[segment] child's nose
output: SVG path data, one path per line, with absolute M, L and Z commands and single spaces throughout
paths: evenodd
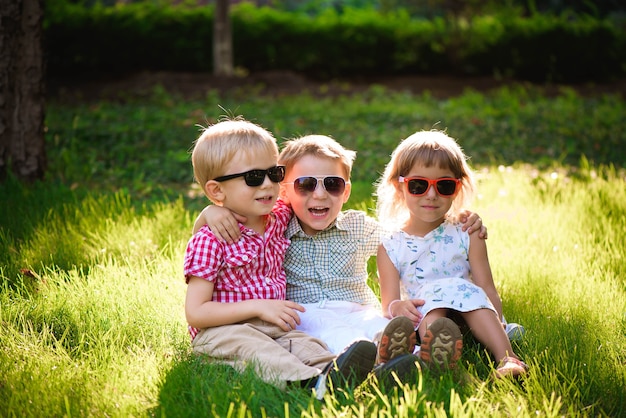
M 428 190 L 427 188 L 426 196 L 430 198 L 433 198 L 437 196 L 437 192 L 435 188 L 437 186 L 433 185 L 429 185 Z
M 271 187 L 273 186 L 274 182 L 271 181 L 268 175 L 267 174 L 264 178 L 263 182 L 261 186 L 264 188 Z
M 314 191 L 313 192 L 314 195 L 318 197 L 324 197 L 326 193 L 326 191 L 322 181 L 318 180 Z

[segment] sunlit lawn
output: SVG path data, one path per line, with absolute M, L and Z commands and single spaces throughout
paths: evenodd
M 399 416 L 623 416 L 626 412 L 626 193 L 624 147 L 626 140 L 623 100 L 613 97 L 583 99 L 570 92 L 551 100 L 536 92 L 503 90 L 490 97 L 471 92 L 447 101 L 375 90 L 356 98 L 316 99 L 306 95 L 279 99 L 208 95 L 204 102 L 186 102 L 157 90 L 151 100 L 122 104 L 102 103 L 73 107 L 50 104 L 48 123 L 50 174 L 46 182 L 26 187 L 10 181 L 0 187 L 0 321 L 0 416 Z M 391 392 L 381 391 L 373 379 L 346 396 L 329 396 L 319 403 L 301 388 L 278 389 L 261 382 L 251 373 L 240 374 L 191 356 L 183 311 L 182 257 L 193 219 L 206 200 L 194 196 L 188 152 L 197 134 L 197 125 L 212 122 L 222 113 L 217 104 L 266 126 L 280 139 L 313 132 L 330 134 L 358 153 L 355 171 L 355 191 L 347 207 L 372 209 L 371 184 L 398 140 L 419 129 L 444 128 L 464 146 L 480 176 L 480 193 L 473 206 L 488 227 L 490 260 L 508 320 L 524 324 L 527 333 L 516 349 L 532 369 L 523 383 L 491 381 L 491 360 L 479 346 L 468 340 L 462 361 L 467 376 L 450 373 L 437 376 L 424 372 L 420 380 Z

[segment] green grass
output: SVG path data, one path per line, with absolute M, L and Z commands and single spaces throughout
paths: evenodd
M 623 416 L 626 412 L 626 180 L 624 101 L 614 96 L 583 98 L 569 91 L 550 99 L 535 89 L 506 88 L 486 97 L 470 91 L 457 98 L 446 100 L 373 90 L 352 98 L 316 99 L 309 95 L 271 99 L 254 97 L 245 92 L 224 97 L 209 92 L 205 101 L 188 102 L 156 90 L 149 100 L 69 106 L 50 103 L 48 110 L 49 175 L 45 181 L 26 186 L 9 179 L 0 188 L 0 416 L 231 416 L 390 416 Z M 354 192 L 348 207 L 372 209 L 371 186 L 398 140 L 419 129 L 444 128 L 464 146 L 479 174 L 479 195 L 473 205 L 488 227 L 490 260 L 507 319 L 524 324 L 528 333 L 515 349 L 532 368 L 524 383 L 490 381 L 491 359 L 480 346 L 467 339 L 462 363 L 467 372 L 462 384 L 458 372 L 436 376 L 425 371 L 416 383 L 385 392 L 372 380 L 356 390 L 315 401 L 307 391 L 292 387 L 282 390 L 261 382 L 251 371 L 241 374 L 191 355 L 183 310 L 185 288 L 181 262 L 193 219 L 206 201 L 192 185 L 189 150 L 201 124 L 214 121 L 222 112 L 217 105 L 269 127 L 281 139 L 312 132 L 330 134 L 357 152 Z

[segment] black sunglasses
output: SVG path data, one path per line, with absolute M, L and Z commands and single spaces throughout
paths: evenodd
M 421 196 L 427 193 L 427 192 L 431 186 L 435 186 L 436 192 L 441 196 L 447 197 L 452 196 L 456 193 L 460 183 L 460 179 L 450 178 L 429 179 L 424 177 L 407 177 L 399 176 L 399 182 L 407 184 L 407 189 L 410 194 L 417 196 Z
M 216 181 L 221 182 L 244 176 L 245 184 L 250 187 L 258 187 L 264 183 L 266 175 L 273 182 L 277 183 L 283 181 L 285 174 L 285 166 L 275 166 L 267 169 L 255 169 L 240 173 L 221 176 L 214 179 Z
M 292 182 L 285 182 L 284 184 L 294 184 L 294 190 L 299 194 L 304 196 L 309 193 L 313 193 L 316 189 L 320 181 L 324 188 L 330 195 L 337 196 L 341 195 L 345 191 L 346 183 L 347 183 L 342 177 L 334 176 L 317 177 L 311 176 L 298 177 Z

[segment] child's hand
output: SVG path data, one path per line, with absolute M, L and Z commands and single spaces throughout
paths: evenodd
M 458 220 L 463 223 L 462 230 L 467 231 L 470 235 L 478 230 L 479 238 L 484 239 L 488 238 L 487 228 L 482 224 L 482 220 L 477 213 L 466 210 L 462 210 L 458 216 Z
M 283 300 L 259 300 L 259 302 L 263 302 L 263 306 L 258 317 L 264 321 L 272 323 L 280 327 L 284 331 L 288 331 L 295 330 L 297 325 L 300 324 L 300 318 L 297 311 L 304 312 L 306 308 L 294 302 Z
M 417 309 L 418 306 L 422 306 L 426 301 L 422 299 L 410 299 L 408 300 L 401 300 L 393 301 L 393 306 L 390 305 L 390 312 L 392 315 L 392 317 L 403 316 L 407 317 L 412 321 L 415 326 L 421 322 L 423 315 Z
M 235 242 L 240 238 L 241 233 L 238 222 L 245 222 L 247 218 L 220 206 L 212 205 L 208 205 L 199 216 L 194 227 L 194 234 L 203 225 L 207 225 L 217 238 L 230 244 Z

